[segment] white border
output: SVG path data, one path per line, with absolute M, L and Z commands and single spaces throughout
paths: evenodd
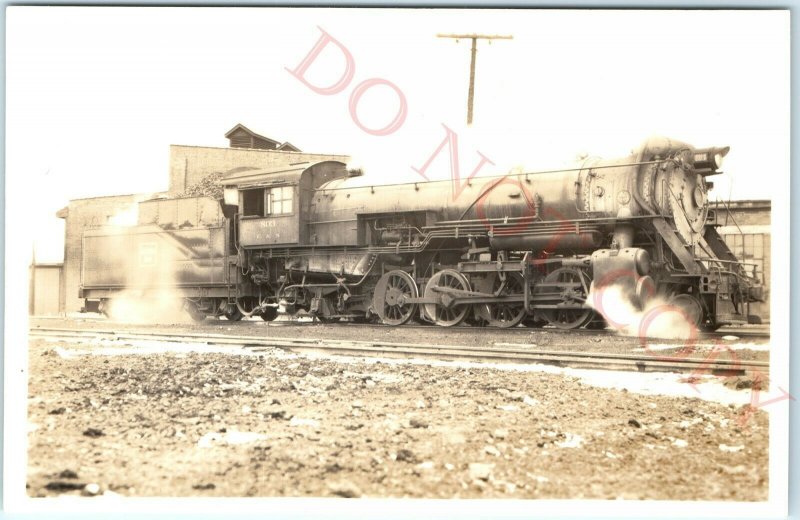
M 765 503 L 722 502 L 530 500 L 470 500 L 466 502 L 447 500 L 362 500 L 269 498 L 249 499 L 162 498 L 126 498 L 118 500 L 74 499 L 67 497 L 51 499 L 30 499 L 25 495 L 26 455 L 27 335 L 26 331 L 28 286 L 27 271 L 32 242 L 25 229 L 26 199 L 31 186 L 19 175 L 8 175 L 6 179 L 5 383 L 4 504 L 7 512 L 59 513 L 70 512 L 152 512 L 185 514 L 190 513 L 221 515 L 262 512 L 320 517 L 371 514 L 383 517 L 418 515 L 443 517 L 510 516 L 558 516 L 574 515 L 600 517 L 645 516 L 658 518 L 681 516 L 765 517 L 778 518 L 787 516 L 788 480 L 788 400 L 770 406 L 770 471 L 769 500 Z M 771 180 L 776 186 L 772 203 L 772 333 L 771 378 L 773 384 L 789 388 L 789 294 L 786 282 L 789 278 L 790 209 L 789 157 L 787 152 L 784 169 Z M 786 150 L 789 150 L 789 112 L 786 116 Z M 790 31 L 788 11 L 785 16 L 786 32 Z

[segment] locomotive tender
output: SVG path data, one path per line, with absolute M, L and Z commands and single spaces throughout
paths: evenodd
M 329 161 L 264 170 L 238 168 L 219 180 L 225 193 L 219 201 L 206 197 L 141 201 L 137 226 L 129 227 L 106 226 L 84 232 L 81 298 L 100 302 L 101 309 L 120 295 L 148 298 L 166 290 L 180 298 L 194 319 L 223 315 L 233 320 L 252 315 L 275 320 L 279 308 L 290 315 L 303 311 L 323 321 L 376 319 L 397 326 L 413 319 L 442 326 L 467 323 L 500 327 L 552 325 L 561 328 L 606 326 L 591 299 L 598 289 L 617 285 L 631 304 L 643 309 L 652 298 L 662 298 L 701 329 L 712 330 L 726 324 L 760 321 L 749 313 L 749 303 L 763 298 L 755 267 L 738 262 L 717 232 L 708 199 L 709 177 L 717 174 L 728 148 L 697 149 L 673 140 L 653 137 L 630 156 L 619 160 L 584 159 L 575 169 L 471 178 L 461 186 L 445 181 L 374 185 L 339 162 Z

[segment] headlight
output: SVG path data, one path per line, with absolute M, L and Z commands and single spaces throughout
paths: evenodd
M 718 169 L 721 168 L 724 156 L 722 153 L 718 153 L 714 155 L 714 165 L 715 163 L 714 169 Z
M 696 171 L 702 175 L 711 175 L 722 167 L 723 158 L 729 153 L 730 147 L 716 147 L 714 148 L 699 149 L 694 152 L 694 167 Z

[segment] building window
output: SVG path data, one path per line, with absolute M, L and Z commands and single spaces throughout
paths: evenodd
M 764 283 L 767 282 L 768 273 L 765 272 L 765 267 L 768 246 L 765 247 L 766 238 L 764 234 L 730 234 L 724 236 L 725 241 L 733 253 L 739 261 L 749 264 L 755 264 L 745 266 L 749 272 L 755 271 L 756 277 Z
M 293 212 L 293 204 L 294 190 L 292 186 L 285 186 L 267 190 L 268 212 L 269 215 L 290 214 Z

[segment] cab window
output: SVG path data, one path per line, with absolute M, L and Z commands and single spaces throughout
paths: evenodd
M 246 190 L 242 191 L 242 216 L 264 216 L 264 189 L 253 189 L 251 190 Z
M 266 198 L 268 202 L 268 215 L 272 215 L 291 214 L 293 211 L 293 200 L 294 190 L 292 186 L 285 186 L 266 190 L 267 192 Z
M 246 217 L 249 216 L 260 216 L 284 215 L 293 213 L 294 186 L 284 186 L 282 187 L 253 189 L 242 191 L 242 215 Z

